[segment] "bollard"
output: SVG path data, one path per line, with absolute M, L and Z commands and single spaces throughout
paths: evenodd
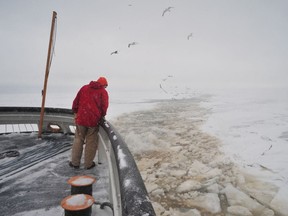
M 71 195 L 65 198 L 61 201 L 61 205 L 62 207 L 65 211 L 65 216 L 91 216 L 92 210 L 92 206 L 95 200 L 94 199 L 92 196 L 85 194 L 77 194 L 75 195 Z
M 91 196 L 92 196 L 92 187 L 93 183 L 97 180 L 93 177 L 89 176 L 74 176 L 69 179 L 68 182 L 71 186 L 71 195 L 78 194 L 87 194 Z

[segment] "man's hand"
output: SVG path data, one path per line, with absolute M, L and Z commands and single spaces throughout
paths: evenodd
M 104 124 L 105 120 L 106 121 L 105 117 L 101 117 L 100 121 L 99 119 L 99 124 Z

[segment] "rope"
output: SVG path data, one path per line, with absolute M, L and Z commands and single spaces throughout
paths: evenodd
M 0 159 L 4 159 L 6 157 L 16 157 L 20 155 L 20 153 L 19 152 L 15 150 L 10 150 L 12 151 L 8 151 L 0 153 Z
M 114 212 L 113 205 L 111 203 L 107 202 L 103 202 L 103 203 L 95 201 L 94 204 L 96 205 L 100 205 L 100 209 L 104 209 L 105 205 L 106 206 L 110 207 L 113 213 L 114 216 Z
M 53 35 L 52 42 L 53 40 L 52 45 L 53 43 L 52 48 L 51 56 L 49 64 L 49 70 L 48 70 L 50 73 L 50 70 L 52 63 L 53 56 L 55 55 L 55 49 L 57 30 L 57 15 L 55 18 L 55 22 L 54 29 L 55 29 L 53 33 L 54 33 Z

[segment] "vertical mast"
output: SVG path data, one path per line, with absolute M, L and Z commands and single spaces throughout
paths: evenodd
M 40 118 L 38 135 L 38 139 L 42 137 L 42 132 L 43 122 L 45 107 L 46 94 L 48 78 L 52 59 L 52 46 L 53 46 L 55 41 L 52 40 L 56 38 L 54 38 L 55 24 L 57 18 L 57 14 L 54 10 L 53 12 L 52 19 L 52 23 L 51 27 L 49 44 L 47 60 L 46 65 L 45 77 L 44 82 L 44 87 L 42 91 L 42 101 Z

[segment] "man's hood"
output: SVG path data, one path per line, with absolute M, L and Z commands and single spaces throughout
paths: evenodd
M 103 88 L 103 87 L 100 83 L 95 81 L 91 81 L 89 84 L 90 89 L 91 88 L 98 89 Z

